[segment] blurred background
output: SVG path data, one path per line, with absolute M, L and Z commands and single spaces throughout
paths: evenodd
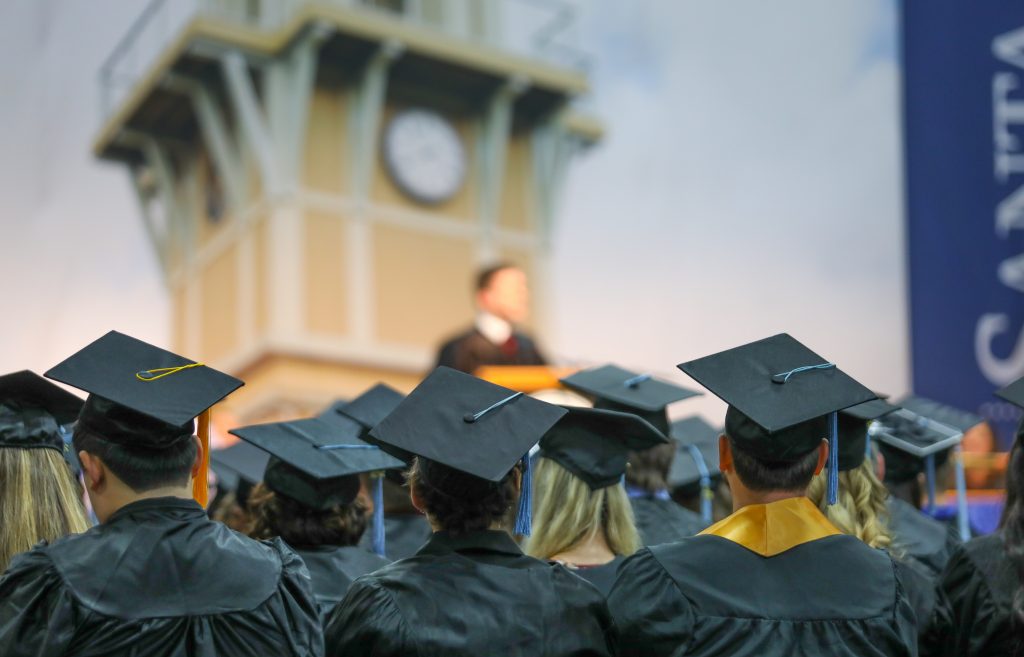
M 577 0 L 12 0 L 0 8 L 0 177 L 1 254 L 9 312 L 0 332 L 1 368 L 43 370 L 113 328 L 224 369 L 248 382 L 220 408 L 220 426 L 311 412 L 382 379 L 407 391 L 434 362 L 437 346 L 473 320 L 472 276 L 482 264 L 511 261 L 528 273 L 532 295 L 529 328 L 552 363 L 572 368 L 612 362 L 693 387 L 675 364 L 785 330 L 875 390 L 898 397 L 914 391 L 996 421 L 1002 447 L 1008 446 L 1017 411 L 992 402 L 991 391 L 1024 373 L 1024 351 L 1015 345 L 1024 310 L 1002 255 L 1024 246 L 1012 233 L 1016 214 L 1007 209 L 1001 235 L 994 227 L 998 203 L 1014 189 L 1015 162 L 992 177 L 993 74 L 1013 69 L 1016 40 L 994 55 L 992 40 L 1015 27 L 1013 9 L 980 18 L 973 39 L 939 52 L 907 31 L 904 19 L 917 10 L 890 0 L 732 0 L 728 2 Z M 968 113 L 936 109 L 935 98 L 974 97 L 981 120 L 951 131 Z M 707 394 L 672 411 L 721 421 L 722 404 Z M 937 12 L 919 24 L 945 39 L 958 16 Z M 974 233 L 999 245 L 961 254 Z M 919 65 L 915 86 L 901 84 L 909 62 Z M 935 189 L 972 197 L 974 207 L 944 198 Z M 942 144 L 955 132 L 972 146 Z

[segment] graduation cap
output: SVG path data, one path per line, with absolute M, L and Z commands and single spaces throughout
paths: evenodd
M 914 395 L 910 395 L 897 402 L 898 405 L 918 415 L 926 417 L 945 425 L 965 432 L 984 422 L 984 418 L 976 414 L 924 397 Z M 994 394 L 1000 395 L 1011 388 L 1013 384 L 1011 386 Z M 1014 403 L 1008 397 L 1003 398 Z M 1024 395 L 1024 387 L 1020 391 Z
M 581 371 L 559 381 L 567 387 L 593 397 L 597 408 L 633 413 L 647 420 L 666 436 L 669 432 L 666 408 L 669 404 L 699 395 L 700 393 L 654 378 L 649 374 L 639 374 L 611 364 Z
M 581 407 L 564 407 L 568 412 L 541 438 L 539 456 L 551 459 L 585 482 L 592 491 L 620 483 L 626 471 L 629 451 L 642 451 L 668 442 L 667 438 L 647 421 L 633 414 Z
M 886 480 L 898 482 L 913 478 L 924 469 L 926 479 L 929 511 L 934 510 L 936 494 L 936 479 L 935 470 L 940 457 L 946 458 L 951 450 L 959 446 L 964 432 L 958 428 L 946 425 L 933 419 L 903 408 L 887 415 L 871 426 L 871 438 L 878 443 L 886 458 Z M 962 537 L 969 537 L 966 494 L 966 482 L 961 459 L 956 459 L 956 486 L 960 532 Z
M 777 462 L 794 462 L 816 448 L 824 437 L 830 438 L 829 475 L 829 504 L 835 504 L 838 484 L 838 411 L 876 398 L 875 394 L 789 335 L 780 334 L 682 364 L 677 366 L 728 404 L 725 433 L 740 449 L 762 460 Z
M 115 331 L 111 331 L 48 371 L 45 376 L 88 392 L 89 396 L 79 414 L 76 430 L 86 430 L 105 440 L 125 447 L 157 451 L 169 448 L 193 436 L 193 420 L 243 384 L 240 380 L 196 362 Z M 209 447 L 208 416 L 200 418 L 198 434 L 203 444 L 204 464 L 193 483 L 195 497 L 203 506 L 207 502 L 206 470 Z
M 373 438 L 369 436 L 369 431 L 391 413 L 406 396 L 384 383 L 378 383 L 351 401 L 336 402 L 318 417 L 326 419 L 334 419 L 339 416 L 358 422 L 362 428 L 361 439 L 374 443 Z M 412 453 L 392 451 L 395 456 L 410 464 L 413 458 Z
M 842 410 L 838 418 L 838 471 L 848 471 L 860 466 L 867 457 L 870 434 L 869 429 L 871 422 L 899 409 L 900 408 L 881 399 L 877 399 Z
M 19 448 L 50 448 L 68 454 L 61 427 L 74 421 L 83 403 L 80 398 L 28 370 L 24 370 L 0 376 L 0 447 Z
M 264 483 L 270 489 L 312 509 L 323 510 L 353 502 L 357 497 L 360 486 L 359 474 L 405 467 L 403 462 L 358 438 L 360 427 L 355 421 L 347 420 L 347 424 L 315 418 L 261 424 L 233 429 L 229 432 L 270 454 L 263 476 Z M 376 477 L 374 494 L 374 549 L 380 554 L 384 554 L 383 533 L 383 501 L 380 486 L 381 478 Z
M 722 431 L 713 427 L 699 416 L 692 416 L 675 421 L 671 425 L 671 436 L 676 442 L 676 450 L 667 479 L 668 486 L 674 490 L 682 489 L 684 495 L 691 495 L 699 492 L 702 519 L 708 524 L 712 522 L 713 479 L 720 476 L 719 461 L 718 439 Z
M 371 430 L 370 435 L 385 451 L 400 450 L 489 482 L 500 482 L 520 460 L 524 463 L 523 484 L 515 530 L 519 535 L 529 535 L 531 496 L 531 475 L 528 451 L 569 411 L 444 366 L 435 369 L 382 421 Z
M 210 459 L 212 467 L 217 474 L 221 488 L 234 491 L 239 504 L 245 505 L 249 493 L 254 486 L 262 481 L 269 457 L 269 453 L 246 442 L 242 441 L 229 447 L 211 451 Z

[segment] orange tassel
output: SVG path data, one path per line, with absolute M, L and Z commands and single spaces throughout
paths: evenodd
M 208 409 L 198 416 L 197 434 L 200 440 L 202 452 L 202 458 L 200 468 L 193 480 L 193 497 L 203 508 L 207 506 L 209 494 L 208 483 L 208 475 L 210 452 L 210 410 Z

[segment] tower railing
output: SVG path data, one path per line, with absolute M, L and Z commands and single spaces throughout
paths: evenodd
M 578 47 L 576 9 L 573 0 L 490 0 L 473 5 L 477 0 L 150 0 L 114 47 L 99 69 L 101 121 L 106 122 L 140 80 L 194 18 L 207 18 L 253 28 L 272 30 L 284 25 L 306 6 L 337 6 L 386 15 L 445 33 L 457 38 L 543 61 L 551 65 L 586 72 L 589 67 L 589 57 Z

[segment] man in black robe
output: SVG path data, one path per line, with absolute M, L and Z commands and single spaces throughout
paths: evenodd
M 514 265 L 503 263 L 483 269 L 477 276 L 474 296 L 477 315 L 473 326 L 445 342 L 438 351 L 437 364 L 472 374 L 481 367 L 491 365 L 502 366 L 515 365 L 519 366 L 546 365 L 546 360 L 531 337 L 516 328 L 529 317 L 529 292 L 525 272 Z
M 112 331 L 46 374 L 50 377 L 90 392 L 74 430 L 73 444 L 79 454 L 90 499 L 101 524 L 84 533 L 41 545 L 15 558 L 0 580 L 0 653 L 5 657 L 66 655 L 149 656 L 322 655 L 322 634 L 305 565 L 279 540 L 259 543 L 208 519 L 202 506 L 192 499 L 193 481 L 198 475 L 205 491 L 202 445 L 193 432 L 193 418 L 242 384 L 234 378 Z
M 831 474 L 839 464 L 825 437 L 835 434 L 835 411 L 872 399 L 875 395 L 785 333 L 679 366 L 729 404 L 723 436 L 719 440 L 720 468 L 732 488 L 735 513 L 697 535 L 672 544 L 645 548 L 623 563 L 607 603 L 620 633 L 620 656 L 688 655 L 746 657 L 808 655 L 917 656 L 915 618 L 890 556 L 838 531 L 804 495 L 812 477 L 829 461 Z

